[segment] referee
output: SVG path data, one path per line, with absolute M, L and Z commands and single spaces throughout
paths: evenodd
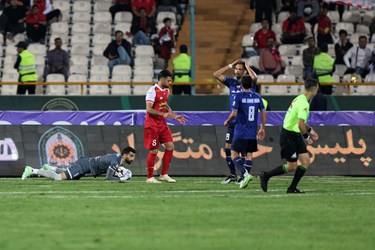
M 277 167 L 270 171 L 260 173 L 260 177 L 261 187 L 264 192 L 267 192 L 268 181 L 271 177 L 295 171 L 295 174 L 292 182 L 287 190 L 287 193 L 304 193 L 296 187 L 310 165 L 310 158 L 307 149 L 306 144 L 311 144 L 318 139 L 318 135 L 311 127 L 306 124 L 309 114 L 309 101 L 317 94 L 318 88 L 318 81 L 310 78 L 305 81 L 305 89 L 304 93 L 296 97 L 292 102 L 285 116 L 282 129 L 280 135 L 281 157 L 286 159 L 287 163 Z M 297 160 L 300 160 L 301 165 L 297 165 Z

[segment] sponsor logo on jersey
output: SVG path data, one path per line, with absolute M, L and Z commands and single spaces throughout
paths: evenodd
M 66 168 L 75 162 L 81 157 L 83 157 L 83 147 L 81 142 L 79 138 L 73 133 L 67 129 L 57 126 L 46 131 L 41 137 L 38 144 L 40 163 L 42 165 L 46 163 L 50 165 L 59 167 L 60 168 Z
M 291 157 L 291 159 L 296 159 L 297 157 L 296 151 Z

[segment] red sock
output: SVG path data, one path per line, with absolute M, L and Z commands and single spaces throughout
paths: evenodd
M 173 155 L 173 150 L 165 150 L 164 155 L 162 161 L 163 165 L 161 175 L 163 175 L 167 174 L 169 169 L 171 160 Z
M 150 152 L 148 153 L 147 162 L 147 166 L 148 178 L 154 177 L 153 176 L 154 170 L 155 160 L 157 156 L 157 154 L 154 154 Z

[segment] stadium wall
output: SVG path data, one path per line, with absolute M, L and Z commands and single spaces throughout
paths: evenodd
M 16 177 L 21 175 L 25 165 L 38 167 L 47 162 L 51 164 L 64 167 L 68 166 L 82 156 L 95 156 L 120 151 L 123 146 L 130 145 L 137 149 L 136 161 L 130 167 L 135 175 L 146 175 L 146 164 L 147 152 L 143 147 L 143 128 L 144 112 L 0 112 L 0 176 Z M 374 164 L 375 150 L 375 112 L 320 112 L 311 114 L 311 118 L 309 122 L 320 135 L 320 141 L 307 147 L 312 157 L 312 166 L 308 173 L 310 175 L 330 175 L 375 176 Z M 213 176 L 226 175 L 228 171 L 225 162 L 225 156 L 223 148 L 226 128 L 221 125 L 228 113 L 224 112 L 185 112 L 189 122 L 184 126 L 179 126 L 173 122 L 170 126 L 175 144 L 175 149 L 170 174 L 176 176 Z M 254 156 L 254 173 L 272 168 L 284 162 L 280 157 L 278 141 L 284 112 L 269 112 L 266 133 L 266 140 L 258 143 L 259 150 Z M 156 169 L 160 169 L 160 160 L 163 153 L 159 152 Z
M 31 96 L 2 96 L 0 99 L 0 110 L 83 110 L 130 110 L 145 109 L 145 96 Z M 227 95 L 214 96 L 200 95 L 195 96 L 170 96 L 169 104 L 174 110 L 185 111 L 224 111 L 228 110 L 229 104 L 229 99 Z M 329 111 L 354 110 L 375 111 L 375 96 L 327 96 Z M 263 96 L 267 100 L 272 111 L 286 111 L 294 96 Z

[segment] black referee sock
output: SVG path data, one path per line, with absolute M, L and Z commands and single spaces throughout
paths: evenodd
M 281 175 L 287 173 L 288 171 L 285 164 L 282 165 L 277 167 L 270 171 L 266 172 L 265 171 L 265 176 L 268 178 L 270 178 L 277 175 Z
M 294 177 L 291 184 L 288 189 L 296 189 L 297 186 L 299 182 L 304 175 L 307 169 L 308 168 L 306 168 L 301 165 L 299 165 L 295 173 Z

